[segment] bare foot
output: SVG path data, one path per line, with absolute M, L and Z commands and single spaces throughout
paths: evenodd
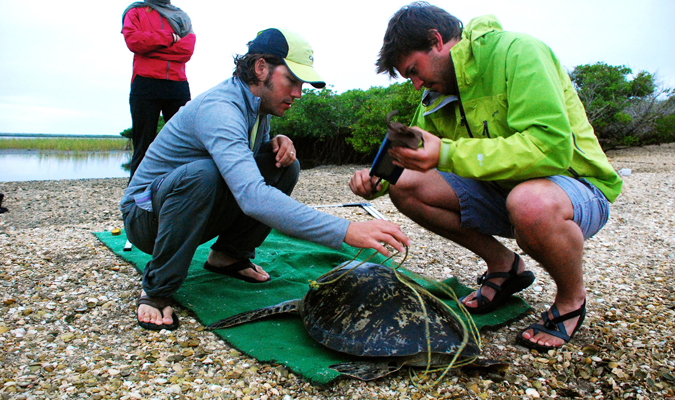
M 161 312 L 157 309 L 148 305 L 143 304 L 138 307 L 137 314 L 140 321 L 147 323 L 151 323 L 157 325 L 171 325 L 173 322 L 172 314 L 174 312 L 170 306 L 165 307 Z M 143 290 L 141 296 L 146 295 L 146 294 Z
M 224 253 L 211 250 L 207 259 L 207 263 L 216 268 L 226 267 L 241 260 L 236 259 Z M 262 282 L 264 282 L 270 279 L 270 275 L 258 265 L 254 264 L 256 266 L 255 270 L 252 268 L 248 268 L 237 272 L 241 275 Z
M 496 290 L 486 285 L 484 285 L 477 290 L 466 296 L 462 303 L 468 308 L 474 308 L 478 307 L 477 294 L 479 290 L 481 294 L 486 300 L 492 301 L 496 293 Z M 505 264 L 493 269 L 488 268 L 487 273 L 488 275 L 496 272 L 510 272 L 514 261 L 511 259 Z M 501 287 L 502 285 L 508 278 L 494 278 L 489 280 L 491 282 Z M 522 274 L 525 270 L 525 263 L 521 257 L 518 267 L 518 274 Z

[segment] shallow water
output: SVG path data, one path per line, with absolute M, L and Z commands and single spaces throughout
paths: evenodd
M 129 176 L 129 170 L 124 168 L 131 160 L 131 152 L 127 151 L 94 152 L 86 153 L 62 152 L 44 152 L 29 150 L 2 150 L 0 154 L 0 182 L 21 181 L 102 178 L 116 178 Z

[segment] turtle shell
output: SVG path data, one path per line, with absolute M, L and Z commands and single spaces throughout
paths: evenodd
M 343 272 L 362 262 L 350 261 L 317 280 L 320 284 L 318 288 L 311 288 L 302 300 L 301 313 L 305 327 L 313 338 L 331 349 L 357 356 L 386 357 L 397 356 L 408 356 L 427 352 L 427 334 L 424 320 L 428 318 L 431 353 L 453 354 L 462 343 L 463 333 L 461 325 L 450 311 L 434 296 L 425 291 L 416 283 L 399 273 L 407 284 L 401 282 L 392 268 L 373 263 L 363 263 L 335 281 Z M 460 356 L 469 357 L 477 355 L 481 352 L 472 337 Z M 418 297 L 410 286 L 418 289 L 426 314 Z

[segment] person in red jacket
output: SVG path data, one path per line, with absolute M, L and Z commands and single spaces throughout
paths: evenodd
M 133 3 L 124 11 L 122 32 L 127 46 L 134 54 L 130 96 L 129 100 L 132 119 L 133 156 L 130 165 L 130 176 L 133 177 L 149 146 L 156 136 L 160 111 L 166 122 L 191 98 L 185 68 L 193 53 L 196 39 L 189 16 L 179 8 L 170 4 L 170 0 L 146 0 Z

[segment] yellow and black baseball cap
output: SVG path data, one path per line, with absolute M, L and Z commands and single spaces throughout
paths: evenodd
M 320 77 L 313 67 L 314 58 L 312 49 L 307 41 L 297 34 L 283 29 L 271 28 L 259 32 L 254 40 L 249 43 L 248 54 L 269 54 L 277 56 L 283 59 L 286 65 L 295 77 L 300 80 L 310 84 L 316 88 L 323 88 L 326 84 Z

